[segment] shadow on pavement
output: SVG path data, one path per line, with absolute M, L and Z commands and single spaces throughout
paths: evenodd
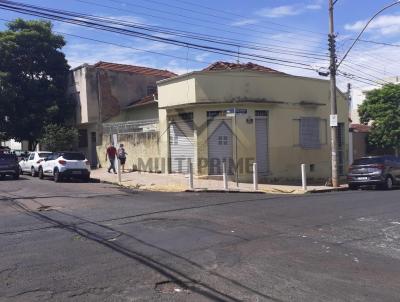
M 142 264 L 164 276 L 173 282 L 213 301 L 241 301 L 240 299 L 225 293 L 208 284 L 197 280 L 180 271 L 175 268 L 165 264 L 142 253 L 127 248 L 116 242 L 111 242 L 107 239 L 85 228 L 84 224 L 91 224 L 125 236 L 134 240 L 148 247 L 155 249 L 175 258 L 183 261 L 196 269 L 230 283 L 239 289 L 276 302 L 282 302 L 282 300 L 267 295 L 216 272 L 212 272 L 201 265 L 175 253 L 146 242 L 132 235 L 116 230 L 111 227 L 74 215 L 57 210 L 52 210 L 59 213 L 82 221 L 81 223 L 70 225 L 48 216 L 42 213 L 32 211 L 19 202 L 14 200 L 14 204 L 16 209 L 43 222 L 50 223 L 53 227 L 63 229 L 97 243 Z

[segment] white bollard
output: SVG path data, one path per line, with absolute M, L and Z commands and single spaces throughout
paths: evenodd
M 258 172 L 257 163 L 253 163 L 253 180 L 254 190 L 257 191 L 258 191 Z
M 305 191 L 307 191 L 307 186 L 306 169 L 306 164 L 302 164 L 301 166 L 302 182 L 302 189 Z
M 188 167 L 189 165 L 189 189 L 192 190 L 194 189 L 193 172 L 193 165 L 189 159 Z
M 223 173 L 223 180 L 224 190 L 228 190 L 228 183 L 227 176 L 226 167 L 225 163 L 222 163 Z

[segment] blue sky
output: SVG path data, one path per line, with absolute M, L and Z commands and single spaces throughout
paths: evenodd
M 305 0 L 301 1 L 285 0 L 257 0 L 245 1 L 233 0 L 203 1 L 187 0 L 63 0 L 56 1 L 44 0 L 18 1 L 20 2 L 47 7 L 72 11 L 148 25 L 157 26 L 237 40 L 244 44 L 263 49 L 251 49 L 213 45 L 215 46 L 269 57 L 269 58 L 300 63 L 312 69 L 328 67 L 325 55 L 327 51 L 328 9 L 328 0 Z M 200 69 L 218 60 L 247 62 L 249 59 L 233 56 L 226 56 L 119 35 L 62 23 L 55 22 L 54 29 L 65 34 L 67 45 L 64 50 L 71 66 L 75 66 L 85 63 L 94 63 L 101 60 L 167 69 L 180 73 Z M 342 68 L 343 72 L 376 81 L 382 78 L 400 74 L 400 55 L 397 47 L 393 47 L 362 42 L 358 44 Z M 346 50 L 367 19 L 389 2 L 381 0 L 339 0 L 336 5 L 336 30 L 338 34 L 338 46 L 339 54 Z M 400 4 L 382 14 L 370 27 L 362 38 L 379 42 L 400 44 Z M 253 62 L 296 75 L 317 76 L 317 72 L 276 64 L 262 60 L 265 62 Z M 0 18 L 9 20 L 19 16 L 26 18 L 32 17 L 0 10 Z M 96 42 L 72 36 L 79 35 L 83 37 L 119 44 L 126 47 Z M 343 86 L 350 80 L 340 77 L 339 84 Z M 353 81 L 355 85 L 362 86 L 366 83 Z M 4 29 L 4 21 L 0 21 L 0 26 Z

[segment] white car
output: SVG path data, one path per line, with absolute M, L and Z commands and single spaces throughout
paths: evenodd
M 39 178 L 42 179 L 46 176 L 52 176 L 55 182 L 59 182 L 65 179 L 74 178 L 78 178 L 86 181 L 90 181 L 90 162 L 86 159 L 85 155 L 79 152 L 57 152 L 53 153 L 40 163 L 38 168 Z
M 39 165 L 44 159 L 45 158 L 51 154 L 51 152 L 45 151 L 40 151 L 38 152 L 31 152 L 27 158 L 23 159 L 19 162 L 20 174 L 21 175 L 24 173 L 30 173 L 31 176 L 34 177 L 38 175 L 38 167 Z

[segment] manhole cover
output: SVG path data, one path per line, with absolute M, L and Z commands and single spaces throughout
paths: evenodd
M 187 294 L 191 291 L 189 290 L 190 286 L 188 283 L 177 281 L 162 281 L 164 282 L 160 282 L 156 283 L 155 287 L 155 291 L 165 294 Z

